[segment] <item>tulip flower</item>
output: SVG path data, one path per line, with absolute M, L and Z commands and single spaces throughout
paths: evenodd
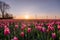
M 49 25 L 48 29 L 51 31 L 54 31 L 55 30 L 54 27 L 50 27 Z
M 14 40 L 18 40 L 18 39 L 15 35 L 13 39 Z
M 10 34 L 10 31 L 8 27 L 4 29 L 4 35 L 6 35 Z
M 41 27 L 42 26 L 45 24 L 41 23 Z
M 59 31 L 60 29 L 60 25 L 59 24 L 57 28 L 58 28 Z
M 32 24 L 28 24 L 28 27 L 32 26 L 30 25 Z
M 42 31 L 42 27 L 40 26 L 38 26 L 34 27 L 40 31 Z
M 21 32 L 20 35 L 22 37 L 24 37 L 24 32 Z
M 30 33 L 31 32 L 31 28 L 28 28 L 27 32 Z
M 21 30 L 24 30 L 26 26 L 21 26 Z
M 42 27 L 42 32 L 46 32 L 46 28 L 44 27 Z
M 56 38 L 56 34 L 54 33 L 52 33 L 52 38 L 55 39 Z
M 26 24 L 22 24 L 22 26 L 26 27 Z
M 4 25 L 4 28 L 7 28 L 7 25 Z
M 15 28 L 18 28 L 18 25 L 16 23 Z

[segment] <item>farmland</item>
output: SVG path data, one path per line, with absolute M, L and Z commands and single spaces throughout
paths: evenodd
M 0 22 L 0 40 L 60 40 L 60 19 L 5 19 L 7 20 L 1 19 Z

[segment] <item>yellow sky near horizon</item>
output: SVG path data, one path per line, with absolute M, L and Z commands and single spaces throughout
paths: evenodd
M 56 16 L 38 16 L 36 17 L 28 15 L 24 15 L 22 16 L 14 17 L 14 19 L 60 19 L 60 17 L 58 16 L 54 17 Z

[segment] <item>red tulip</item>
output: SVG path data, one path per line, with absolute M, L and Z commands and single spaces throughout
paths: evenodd
M 55 30 L 54 27 L 49 27 L 51 26 L 48 27 L 49 31 L 54 31 Z
M 30 33 L 31 32 L 31 28 L 28 28 L 27 32 Z
M 51 25 L 52 25 L 56 22 L 52 22 Z
M 15 35 L 13 39 L 14 40 L 18 40 L 18 39 Z
M 22 37 L 24 37 L 24 32 L 21 32 L 20 35 Z
M 10 31 L 8 27 L 4 29 L 4 35 L 6 35 L 10 34 Z
M 56 38 L 56 34 L 54 33 L 52 33 L 52 38 Z

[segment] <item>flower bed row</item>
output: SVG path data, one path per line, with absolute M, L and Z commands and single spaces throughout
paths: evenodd
M 38 21 L 34 22 L 35 21 L 31 22 L 33 21 L 27 22 L 11 22 L 7 21 L 9 22 L 0 22 L 0 40 L 60 40 L 60 22 L 56 21 L 51 21 L 53 22 L 47 21 L 49 22 L 43 22 L 39 21 L 38 23 Z

